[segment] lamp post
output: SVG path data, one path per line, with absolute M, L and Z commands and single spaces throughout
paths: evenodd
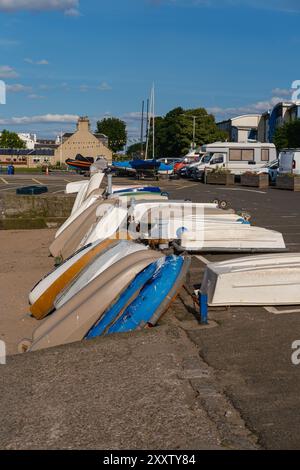
M 187 114 L 182 114 L 182 116 L 189 117 L 193 119 L 193 141 L 192 145 L 193 151 L 196 147 L 196 120 L 199 119 L 205 119 L 209 118 L 209 115 L 200 116 Z

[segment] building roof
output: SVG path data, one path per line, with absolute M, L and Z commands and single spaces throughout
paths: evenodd
M 38 149 L 34 150 L 26 149 L 6 149 L 8 148 L 1 149 L 0 147 L 0 155 L 15 156 L 54 156 L 54 150 L 52 149 Z

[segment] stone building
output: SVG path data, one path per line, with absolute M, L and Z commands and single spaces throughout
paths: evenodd
M 58 162 L 63 163 L 68 159 L 74 159 L 79 154 L 85 157 L 91 157 L 95 159 L 98 157 L 105 157 L 110 163 L 112 160 L 112 151 L 108 148 L 106 135 L 98 134 L 92 134 L 88 117 L 80 117 L 77 124 L 77 129 L 75 133 L 71 134 L 64 134 L 62 142 L 55 151 L 54 158 L 54 163 Z

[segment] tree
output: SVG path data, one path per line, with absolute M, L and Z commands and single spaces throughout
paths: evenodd
M 197 147 L 209 143 L 217 141 L 224 141 L 229 138 L 227 134 L 219 130 L 216 125 L 214 116 L 210 114 L 203 108 L 191 109 L 185 110 L 181 107 L 177 107 L 169 112 L 163 117 L 156 118 L 156 128 L 155 151 L 156 156 L 171 158 L 178 158 L 184 156 L 190 149 L 193 141 L 194 133 L 194 116 L 195 118 L 195 143 Z M 151 137 L 150 144 L 151 146 Z
M 127 152 L 126 153 L 129 158 L 132 158 L 137 155 L 140 157 L 141 151 L 141 143 L 136 143 L 134 144 L 133 144 L 127 148 Z M 146 145 L 146 141 L 145 143 L 144 141 L 143 146 L 144 151 L 145 151 Z
M 117 152 L 123 149 L 126 144 L 127 138 L 126 123 L 121 120 L 117 118 L 111 117 L 113 118 L 106 118 L 102 120 L 97 122 L 97 132 L 105 134 L 108 138 L 109 146 L 113 152 Z
M 275 131 L 273 142 L 276 146 L 278 150 L 282 150 L 284 148 L 296 148 L 300 147 L 300 119 L 298 119 L 293 121 L 286 123 Z
M 0 137 L 0 148 L 26 149 L 26 146 L 23 140 L 19 138 L 18 134 L 13 132 L 9 132 L 9 131 L 4 129 Z

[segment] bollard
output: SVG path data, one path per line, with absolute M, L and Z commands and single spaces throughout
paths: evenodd
M 203 294 L 199 293 L 199 298 L 200 312 L 201 324 L 206 325 L 208 325 L 208 296 Z

